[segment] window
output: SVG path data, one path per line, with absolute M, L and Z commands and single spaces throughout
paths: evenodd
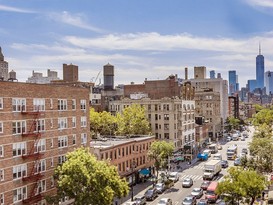
M 21 134 L 26 132 L 26 121 L 14 121 L 16 122 L 12 122 L 13 130 L 13 134 Z
M 36 121 L 36 126 L 35 130 L 36 132 L 45 131 L 45 119 L 40 119 Z
M 72 110 L 76 110 L 76 99 L 72 99 Z
M 164 120 L 169 120 L 169 114 L 164 114 Z
M 87 134 L 86 133 L 82 133 L 81 136 L 81 144 L 86 144 L 87 142 Z
M 53 148 L 54 144 L 54 139 L 52 137 L 50 144 L 51 148 Z
M 0 109 L 3 109 L 3 98 L 0 98 Z
M 50 108 L 53 109 L 53 99 L 50 99 Z
M 14 143 L 13 146 L 13 154 L 14 158 L 16 156 L 21 156 L 26 154 L 26 142 L 22 142 L 20 143 Z
M 46 151 L 46 140 L 44 139 L 42 139 L 38 141 L 35 145 L 35 152 L 42 152 Z
M 0 181 L 4 181 L 4 170 L 2 169 L 0 169 Z
M 54 187 L 55 183 L 54 178 L 55 177 L 51 176 L 50 181 L 50 186 L 53 187 Z
M 50 122 L 50 126 L 52 129 L 54 125 L 53 120 L 51 117 Z
M 13 200 L 14 204 L 16 202 L 22 201 L 22 200 L 27 198 L 27 187 L 25 187 L 27 186 L 23 187 L 13 190 Z
M 33 106 L 34 106 L 33 110 L 36 111 L 45 111 L 45 99 L 41 98 L 34 98 L 33 101 Z
M 52 156 L 51 160 L 51 164 L 50 162 L 52 168 L 54 165 L 54 158 Z
M 44 159 L 39 161 L 38 161 L 35 166 L 35 173 L 38 173 L 46 171 L 46 160 Z
M 12 101 L 12 107 L 14 112 L 18 112 L 25 111 L 26 109 L 26 99 L 24 98 L 13 98 Z
M 67 118 L 58 118 L 58 129 L 63 129 L 67 128 Z
M 46 180 L 45 179 L 38 182 L 37 193 L 35 194 L 38 194 L 46 191 Z
M 0 205 L 4 205 L 4 194 L 2 192 L 0 195 Z
M 0 121 L 0 133 L 3 133 L 3 122 Z
M 0 157 L 4 157 L 4 146 L 2 145 L 0 145 Z
M 76 117 L 72 117 L 72 128 L 76 128 Z
M 58 110 L 61 111 L 67 110 L 67 100 L 65 99 L 58 99 Z
M 81 111 L 82 110 L 86 110 L 86 100 L 80 100 Z
M 66 136 L 59 136 L 58 139 L 58 147 L 60 148 L 69 146 L 68 145 L 68 137 Z
M 76 143 L 76 134 L 73 134 L 72 137 L 72 144 L 75 145 Z
M 66 160 L 66 156 L 64 155 L 60 155 L 62 156 L 58 156 L 58 163 L 61 164 L 65 162 Z
M 81 119 L 81 127 L 86 127 L 86 118 L 87 120 L 86 116 L 82 116 Z
M 27 169 L 27 165 L 25 164 L 20 164 L 22 165 L 14 166 L 13 169 L 13 179 L 19 179 L 26 176 Z

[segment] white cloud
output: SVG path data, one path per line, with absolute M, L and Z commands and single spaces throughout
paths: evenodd
M 103 33 L 105 32 L 101 29 L 97 27 L 91 25 L 86 22 L 85 22 L 83 14 L 73 14 L 73 15 L 66 11 L 64 11 L 60 13 L 52 13 L 48 14 L 49 18 L 57 22 L 59 22 L 74 26 L 80 28 L 92 31 L 98 33 Z
M 31 10 L 24 9 L 13 7 L 2 5 L 0 5 L 0 10 L 3 11 L 13 12 L 22 13 L 36 13 L 35 11 L 31 11 Z
M 246 0 L 247 3 L 253 6 L 267 7 L 272 8 L 273 8 L 273 0 Z

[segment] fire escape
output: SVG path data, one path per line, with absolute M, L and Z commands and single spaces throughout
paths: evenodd
M 23 204 L 32 204 L 42 200 L 42 196 L 39 192 L 39 182 L 43 176 L 44 175 L 40 173 L 39 164 L 40 160 L 43 154 L 44 153 L 40 153 L 37 149 L 37 147 L 41 137 L 39 119 L 43 113 L 39 110 L 37 105 L 37 108 L 31 111 L 26 111 L 26 109 L 25 109 L 21 112 L 23 116 L 24 115 L 27 116 L 28 121 L 27 125 L 26 132 L 21 135 L 23 136 L 21 137 L 30 139 L 30 145 L 29 142 L 27 148 L 28 152 L 24 155 L 21 156 L 25 160 L 30 160 L 33 162 L 31 166 L 31 169 L 28 168 L 27 175 L 21 179 L 25 182 L 33 185 L 27 195 L 27 198 L 23 200 Z M 31 108 L 28 109 L 31 110 Z

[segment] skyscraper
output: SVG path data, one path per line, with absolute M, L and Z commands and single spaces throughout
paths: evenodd
M 260 89 L 264 88 L 264 57 L 265 56 L 261 55 L 261 47 L 259 43 L 259 55 L 257 55 L 256 60 L 256 88 L 262 88 Z
M 249 92 L 253 92 L 256 87 L 256 80 L 248 80 L 247 87 L 249 91 Z
M 266 94 L 269 95 L 270 93 L 273 94 L 273 72 L 269 71 L 268 71 L 266 72 L 265 73 L 265 80 Z
M 8 80 L 8 61 L 7 63 L 4 59 L 4 55 L 3 55 L 1 47 L 0 48 L 0 78 L 4 78 L 2 79 L 6 81 Z
M 238 80 L 238 76 L 236 75 L 236 71 L 234 70 L 230 71 L 229 72 L 229 95 L 230 95 L 234 94 L 237 90 L 238 91 L 239 84 L 237 82 Z
M 210 79 L 215 79 L 215 70 L 211 70 L 210 73 Z

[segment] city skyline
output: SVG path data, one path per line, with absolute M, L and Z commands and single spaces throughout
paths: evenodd
M 126 1 L 118 0 L 114 2 L 102 1 L 85 1 L 69 2 L 48 0 L 33 1 L 24 2 L 14 1 L 15 2 L 0 1 L 0 13 L 1 25 L 0 34 L 1 40 L 0 45 L 6 60 L 9 64 L 9 71 L 15 70 L 20 81 L 25 81 L 31 76 L 32 71 L 46 73 L 48 69 L 58 71 L 58 76 L 62 79 L 62 67 L 63 63 L 79 65 L 79 80 L 84 81 L 92 81 L 108 62 L 115 66 L 115 84 L 128 84 L 132 81 L 142 84 L 145 78 L 149 80 L 164 79 L 171 74 L 178 74 L 179 78 L 184 78 L 184 68 L 189 67 L 189 78 L 193 78 L 193 66 L 206 66 L 208 79 L 210 70 L 215 70 L 216 75 L 221 72 L 223 78 L 228 80 L 228 70 L 236 70 L 240 86 L 244 87 L 249 79 L 255 79 L 255 59 L 259 52 L 259 42 L 261 42 L 262 54 L 265 58 L 265 71 L 273 70 L 273 27 L 271 23 L 273 19 L 273 0 L 236 0 L 224 1 L 211 0 L 210 3 L 199 0 L 194 2 L 189 1 L 183 2 L 175 0 L 171 4 L 167 1 Z M 99 77 L 103 83 L 102 71 Z

